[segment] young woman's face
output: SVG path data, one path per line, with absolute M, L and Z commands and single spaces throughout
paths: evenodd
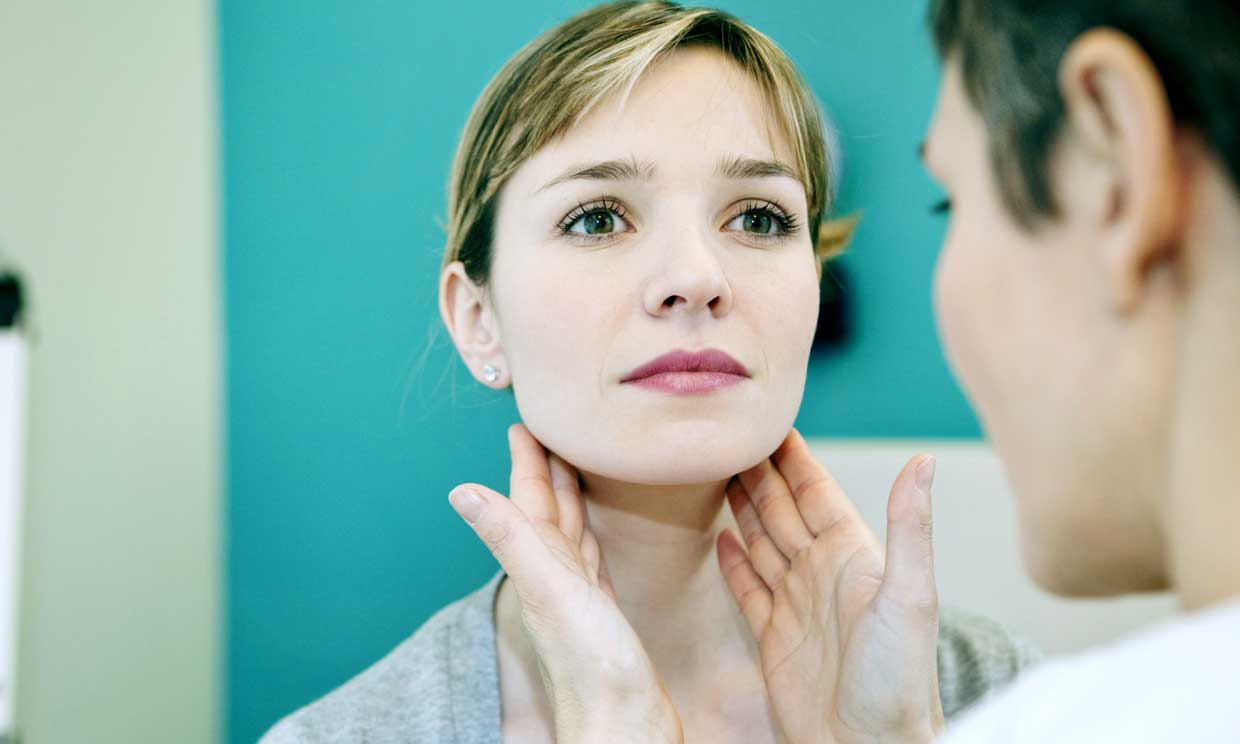
M 488 300 L 523 422 L 539 440 L 582 471 L 621 481 L 667 486 L 725 479 L 770 455 L 791 428 L 802 397 L 820 295 L 803 186 L 793 174 L 793 155 L 768 114 L 766 99 L 744 72 L 716 51 L 689 48 L 677 51 L 648 69 L 623 102 L 619 95 L 604 101 L 571 130 L 523 164 L 504 187 L 494 223 L 493 259 Z

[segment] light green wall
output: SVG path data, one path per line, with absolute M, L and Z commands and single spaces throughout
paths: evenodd
M 220 426 L 214 5 L 206 0 L 75 3 L 10 0 L 0 6 L 0 249 L 27 277 L 31 345 L 26 520 L 16 719 L 24 743 L 37 744 L 215 743 L 219 738 Z

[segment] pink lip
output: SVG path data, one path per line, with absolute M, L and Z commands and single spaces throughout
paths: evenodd
M 750 377 L 748 370 L 739 362 L 724 352 L 712 349 L 694 352 L 674 351 L 658 357 L 629 372 L 621 381 L 657 391 L 678 394 L 698 394 L 710 392 L 742 382 Z

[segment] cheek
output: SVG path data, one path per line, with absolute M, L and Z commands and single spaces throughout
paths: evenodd
M 537 266 L 507 266 L 503 286 L 497 289 L 496 302 L 505 359 L 511 372 L 514 397 L 522 421 L 543 444 L 580 467 L 590 468 L 598 458 L 586 443 L 598 438 L 597 422 L 606 419 L 603 394 L 606 363 L 626 301 L 625 288 L 631 285 L 617 271 L 595 272 L 575 264 L 546 262 Z
M 808 359 L 819 312 L 820 290 L 814 264 L 798 258 L 758 269 L 745 270 L 737 272 L 738 295 L 742 293 L 748 307 L 741 310 L 752 316 L 754 325 L 772 364 L 782 367 L 791 364 L 803 373 Z
M 553 271 L 539 271 L 513 277 L 498 304 L 501 317 L 501 334 L 504 350 L 517 390 L 554 388 L 566 395 L 587 385 L 596 386 L 605 342 L 608 337 L 607 324 L 613 322 L 620 299 L 615 296 L 617 282 L 593 281 L 592 277 Z
M 952 372 L 989 435 L 1002 437 L 1008 404 L 1005 395 L 1020 387 L 1020 360 L 1013 356 L 1011 346 L 1018 329 L 1013 328 L 1011 315 L 1013 298 L 1009 294 L 1017 288 L 1008 286 L 1004 278 L 1003 245 L 991 239 L 980 239 L 987 233 L 967 229 L 968 223 L 961 221 L 962 229 L 950 230 L 942 247 L 935 270 L 933 291 L 936 321 L 943 350 Z
M 968 237 L 949 233 L 943 245 L 935 268 L 933 293 L 936 319 L 944 351 L 956 374 L 964 381 L 973 360 L 969 349 L 971 345 L 969 322 L 971 308 L 976 307 L 975 269 L 971 264 L 968 245 L 961 245 Z
M 807 369 L 819 312 L 820 286 L 812 259 L 795 258 L 737 274 L 736 284 L 737 302 L 736 312 L 743 317 L 750 330 L 745 340 L 760 351 L 765 374 L 763 399 L 760 404 L 763 413 L 754 419 L 763 421 L 769 430 L 764 436 L 771 439 L 771 449 L 778 445 L 794 421 L 804 394 Z

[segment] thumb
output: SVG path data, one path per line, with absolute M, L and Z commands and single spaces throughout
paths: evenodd
M 464 484 L 450 491 L 449 501 L 453 508 L 471 527 L 510 578 L 523 599 L 535 599 L 530 593 L 537 593 L 551 583 L 545 580 L 548 569 L 546 548 L 536 533 L 534 527 L 519 506 L 495 491 L 476 484 Z
M 886 567 L 881 591 L 898 606 L 913 607 L 937 616 L 937 593 L 933 561 L 931 492 L 937 463 L 933 456 L 923 455 L 914 458 L 907 464 L 893 485 L 888 504 L 887 516 Z

